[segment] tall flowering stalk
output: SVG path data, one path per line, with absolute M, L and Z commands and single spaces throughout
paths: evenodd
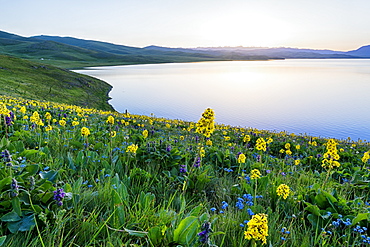
M 245 238 L 246 239 L 251 240 L 251 239 L 255 240 L 259 241 L 258 240 L 262 241 L 262 245 L 267 243 L 267 239 L 266 238 L 268 235 L 268 223 L 267 214 L 263 214 L 259 213 L 261 214 L 256 214 L 252 216 L 252 219 L 247 223 L 248 229 L 247 227 L 247 231 L 244 232 Z
M 82 127 L 81 130 L 81 134 L 85 139 L 86 148 L 88 148 L 88 137 L 90 134 L 90 130 L 86 127 Z
M 207 108 L 202 115 L 201 119 L 197 122 L 196 127 L 196 133 L 199 133 L 203 135 L 208 138 L 209 138 L 214 131 L 215 129 L 214 121 L 215 117 L 214 111 L 210 108 Z
M 333 139 L 330 139 L 326 144 L 326 153 L 323 155 L 322 166 L 323 167 L 328 170 L 326 179 L 323 184 L 324 185 L 325 185 L 329 177 L 332 170 L 336 167 L 340 167 L 340 163 L 338 161 L 340 157 L 338 153 L 337 146 L 338 143 Z

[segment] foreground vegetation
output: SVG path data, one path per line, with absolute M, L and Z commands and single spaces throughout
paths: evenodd
M 4 55 L 0 55 L 0 94 L 16 97 L 48 101 L 53 101 L 68 104 L 78 105 L 84 107 L 94 108 L 104 110 L 113 110 L 112 106 L 108 104 L 109 97 L 108 94 L 112 86 L 105 82 L 95 78 L 52 66 Z
M 213 125 L 215 115 L 211 109 L 207 109 L 197 124 L 188 122 L 80 108 L 75 106 L 3 97 L 0 106 L 2 139 L 0 143 L 2 158 L 0 173 L 0 246 L 261 246 L 369 246 L 369 144 L 360 141 L 324 139 L 314 137 L 219 125 Z

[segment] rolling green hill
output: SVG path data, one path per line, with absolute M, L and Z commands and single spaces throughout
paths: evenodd
M 16 97 L 21 97 L 25 99 L 32 99 L 48 101 L 52 101 L 60 103 L 73 104 L 89 108 L 95 108 L 103 110 L 114 110 L 107 102 L 109 98 L 108 94 L 112 87 L 105 82 L 91 77 L 72 72 L 67 70 L 52 66 L 4 55 L 0 55 L 0 86 L 1 84 L 0 94 Z
M 188 49 L 169 49 L 165 50 L 161 49 L 131 47 L 103 42 L 89 40 L 85 40 L 67 37 L 39 36 L 28 38 L 0 31 L 0 54 L 13 56 L 65 68 L 78 68 L 92 66 L 115 65 L 143 64 L 156 63 L 190 62 L 209 61 L 246 60 L 265 60 L 270 58 L 266 56 L 253 56 L 236 53 L 222 52 L 207 52 Z

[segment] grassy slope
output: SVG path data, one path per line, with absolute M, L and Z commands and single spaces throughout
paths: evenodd
M 0 82 L 1 88 L 0 93 L 6 95 L 31 99 L 59 102 L 60 103 L 73 104 L 85 107 L 95 108 L 105 110 L 114 110 L 107 102 L 109 100 L 108 93 L 111 89 L 110 85 L 100 80 L 52 66 L 21 59 L 3 55 L 0 55 Z

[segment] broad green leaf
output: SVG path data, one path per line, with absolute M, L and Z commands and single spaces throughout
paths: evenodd
M 12 211 L 8 213 L 1 217 L 0 220 L 6 222 L 16 222 L 22 219 L 20 217 L 15 211 Z
M 13 209 L 18 215 L 19 216 L 23 215 L 22 214 L 20 202 L 20 199 L 18 197 L 14 197 L 13 199 L 12 197 L 12 203 Z
M 2 191 L 2 188 L 6 185 L 10 184 L 12 180 L 12 178 L 11 177 L 7 177 L 3 179 L 0 181 L 0 191 Z
M 370 214 L 370 213 L 359 213 L 352 221 L 352 226 L 356 225 L 359 222 L 363 220 L 365 220 L 369 218 Z
M 317 205 L 313 205 L 310 203 L 306 202 L 304 203 L 308 206 L 304 209 L 310 212 L 314 215 L 317 216 L 321 216 L 320 210 L 318 206 Z
M 199 227 L 199 222 L 197 217 L 193 216 L 189 216 L 181 221 L 178 227 L 175 229 L 174 234 L 173 240 L 178 243 L 182 244 L 186 244 L 190 243 L 192 239 L 196 236 L 196 232 Z
M 39 165 L 35 164 L 31 165 L 29 165 L 24 169 L 30 174 L 27 174 L 27 176 L 31 176 L 36 175 L 39 169 Z
M 0 239 L 0 245 L 1 247 L 4 243 L 7 237 L 8 236 L 1 236 Z
M 46 179 L 53 183 L 55 183 L 57 178 L 58 172 L 59 171 L 55 171 L 51 170 L 52 171 L 41 171 L 39 174 L 42 179 Z
M 126 229 L 124 229 L 128 234 L 133 236 L 140 237 L 145 237 L 148 233 L 149 232 L 137 231 Z
M 35 221 L 33 213 L 32 215 L 27 216 L 22 218 L 20 228 L 19 226 L 19 231 L 28 231 L 32 229 L 35 225 Z

